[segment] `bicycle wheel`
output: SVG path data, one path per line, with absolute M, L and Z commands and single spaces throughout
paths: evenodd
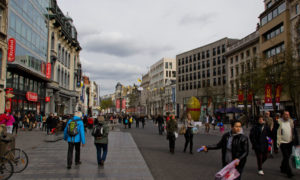
M 0 179 L 3 180 L 8 180 L 13 174 L 14 170 L 13 165 L 11 161 L 3 157 L 0 157 Z
M 26 153 L 21 149 L 17 148 L 9 150 L 5 153 L 4 157 L 10 160 L 12 163 L 14 167 L 14 171 L 15 173 L 19 173 L 23 171 L 28 165 L 28 157 Z

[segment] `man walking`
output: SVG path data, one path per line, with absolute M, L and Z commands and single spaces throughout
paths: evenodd
M 292 147 L 293 145 L 297 145 L 299 144 L 297 135 L 296 135 L 294 127 L 294 123 L 292 119 L 290 118 L 289 113 L 288 111 L 284 111 L 283 118 L 278 120 L 279 125 L 277 133 L 277 143 L 278 147 L 280 147 L 282 154 L 283 157 L 280 168 L 282 173 L 283 173 L 287 174 L 288 178 L 292 178 L 294 175 L 292 172 L 289 162 L 290 157 L 292 152 Z
M 102 116 L 98 116 L 98 121 L 95 121 L 96 123 L 94 128 L 92 134 L 94 137 L 94 143 L 96 147 L 97 153 L 97 157 L 98 167 L 103 167 L 106 159 L 108 148 L 108 140 L 109 128 L 107 124 L 104 120 L 104 117 Z M 102 155 L 101 153 L 102 151 Z
M 159 114 L 156 120 L 156 124 L 158 124 L 159 135 L 162 135 L 164 130 L 163 123 L 164 125 L 164 121 L 163 117 Z
M 248 137 L 243 134 L 242 129 L 242 125 L 241 121 L 237 120 L 234 120 L 231 124 L 231 131 L 224 134 L 221 139 L 217 144 L 208 146 L 203 146 L 205 152 L 206 151 L 211 150 L 222 149 L 222 163 L 223 167 L 224 167 L 231 162 L 236 159 L 240 160 L 238 164 L 236 164 L 236 168 L 240 175 L 237 179 L 237 180 L 241 179 L 241 175 L 245 166 L 249 150 Z
M 64 130 L 64 140 L 67 140 L 68 142 L 68 147 L 67 164 L 67 168 L 70 169 L 72 164 L 73 154 L 73 150 L 75 146 L 75 165 L 79 165 L 81 164 L 80 157 L 80 145 L 84 146 L 85 142 L 85 135 L 84 126 L 83 122 L 80 117 L 82 116 L 81 112 L 75 112 L 74 117 L 69 120 Z

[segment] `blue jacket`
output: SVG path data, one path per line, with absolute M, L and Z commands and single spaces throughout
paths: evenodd
M 76 136 L 72 137 L 68 135 L 67 131 L 69 123 L 73 120 L 71 119 L 69 120 L 64 130 L 64 140 L 67 140 L 69 142 L 76 142 L 74 143 L 82 142 L 82 144 L 85 144 L 85 134 L 83 121 L 79 118 L 81 117 L 74 116 L 74 119 L 77 120 L 77 124 L 78 132 L 79 132 Z

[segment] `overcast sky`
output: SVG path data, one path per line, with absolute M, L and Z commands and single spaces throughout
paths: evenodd
M 205 45 L 225 37 L 234 38 L 242 38 L 255 31 L 256 25 L 259 21 L 258 16 L 264 9 L 263 0 L 57 0 L 59 6 L 66 16 L 67 13 L 72 17 L 75 26 L 78 32 L 79 41 L 82 48 L 80 56 L 83 68 L 84 74 L 89 76 L 91 80 L 96 81 L 100 86 L 100 96 L 114 92 L 116 83 L 120 82 L 124 85 L 138 84 L 137 79 L 147 72 L 150 66 L 159 60 L 163 57 L 175 58 L 177 54 Z

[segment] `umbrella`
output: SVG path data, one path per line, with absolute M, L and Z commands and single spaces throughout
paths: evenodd
M 243 111 L 235 107 L 230 107 L 232 108 L 227 108 L 226 111 L 226 113 L 240 113 Z

